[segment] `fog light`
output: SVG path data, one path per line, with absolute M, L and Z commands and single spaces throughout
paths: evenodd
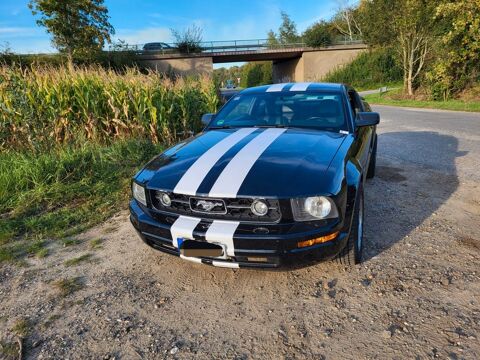
M 339 233 L 338 231 L 331 234 L 313 239 L 299 242 L 298 241 L 297 245 L 299 248 L 312 246 L 318 244 L 323 243 L 334 240 L 338 235 Z
M 163 206 L 168 207 L 172 206 L 171 205 L 171 200 L 170 196 L 166 193 L 162 192 L 157 192 L 156 197 L 160 202 Z
M 256 215 L 259 216 L 263 216 L 267 214 L 268 210 L 268 206 L 265 201 L 261 200 L 256 200 L 252 203 L 251 208 L 252 212 Z

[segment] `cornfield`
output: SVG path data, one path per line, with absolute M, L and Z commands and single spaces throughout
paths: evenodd
M 129 69 L 121 74 L 98 67 L 73 69 L 41 67 L 26 69 L 4 66 L 0 68 L 0 151 L 12 149 L 23 149 L 42 150 L 65 144 L 69 144 L 86 141 L 107 144 L 117 139 L 140 138 L 148 138 L 155 143 L 170 144 L 201 128 L 201 114 L 207 112 L 215 112 L 218 105 L 218 97 L 213 80 L 207 77 L 172 80 L 161 77 L 159 73 L 152 72 L 145 74 L 135 69 Z

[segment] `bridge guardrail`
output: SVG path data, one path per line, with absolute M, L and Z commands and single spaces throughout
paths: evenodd
M 163 49 L 153 50 L 144 50 L 143 48 L 146 44 L 136 44 L 132 45 L 128 44 L 117 44 L 109 47 L 109 51 L 114 52 L 134 52 L 140 54 L 183 54 L 204 53 L 227 52 L 256 51 L 254 50 L 277 50 L 308 47 L 304 42 L 286 43 L 273 43 L 266 39 L 255 39 L 251 40 L 212 41 L 202 42 L 191 51 L 188 50 L 188 45 L 186 48 L 187 51 L 179 51 L 176 43 L 161 43 L 168 46 Z M 348 45 L 361 44 L 364 42 L 359 38 L 351 39 L 347 37 L 338 37 L 328 46 L 341 45 Z

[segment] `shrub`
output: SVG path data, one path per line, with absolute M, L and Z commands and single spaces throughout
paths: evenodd
M 388 48 L 381 48 L 362 53 L 350 63 L 343 66 L 331 72 L 324 77 L 323 81 L 331 82 L 346 83 L 359 88 L 375 88 L 389 83 L 401 81 L 403 77 L 403 72 L 395 57 L 394 51 Z
M 333 41 L 333 32 L 331 24 L 330 24 L 325 21 L 320 21 L 307 28 L 303 34 L 303 39 L 307 46 L 312 47 L 323 47 L 331 45 Z

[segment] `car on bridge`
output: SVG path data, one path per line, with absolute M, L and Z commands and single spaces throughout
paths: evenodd
M 143 47 L 143 51 L 148 52 L 158 51 L 173 50 L 174 48 L 168 44 L 167 43 L 159 42 L 152 42 L 150 43 L 146 43 Z
M 287 83 L 248 88 L 235 95 L 215 114 L 205 114 L 202 119 L 206 127 L 201 133 L 174 146 L 153 159 L 134 176 L 132 183 L 133 198 L 130 203 L 130 220 L 142 239 L 154 248 L 193 262 L 229 268 L 250 267 L 276 267 L 292 264 L 302 264 L 305 259 L 321 260 L 334 258 L 342 264 L 353 265 L 361 261 L 363 248 L 364 198 L 366 179 L 374 176 L 377 146 L 376 126 L 379 122 L 379 114 L 372 111 L 353 88 L 342 84 L 302 83 Z

